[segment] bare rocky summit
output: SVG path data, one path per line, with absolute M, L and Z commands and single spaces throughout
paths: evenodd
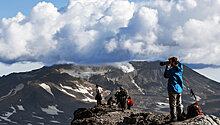
M 71 124 L 72 125 L 101 125 L 105 124 L 112 125 L 132 125 L 130 124 L 137 125 L 163 125 L 167 124 L 172 125 L 220 125 L 220 119 L 217 117 L 213 115 L 208 115 L 198 116 L 184 120 L 184 121 L 171 122 L 169 121 L 170 117 L 169 114 L 161 114 L 149 112 L 138 112 L 134 110 L 127 110 L 123 112 L 118 108 L 116 106 L 110 107 L 106 105 L 102 105 L 104 106 L 99 106 L 92 108 L 81 108 L 75 111 L 74 114 L 74 119 Z

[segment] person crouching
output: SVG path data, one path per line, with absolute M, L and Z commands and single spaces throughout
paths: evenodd
M 128 98 L 127 104 L 127 108 L 129 111 L 132 105 L 133 107 L 133 100 L 132 102 L 130 95 Z

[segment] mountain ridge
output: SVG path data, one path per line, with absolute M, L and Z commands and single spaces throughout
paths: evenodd
M 85 107 L 86 108 L 91 107 L 95 105 L 95 85 L 98 84 L 104 89 L 104 97 L 103 104 L 111 96 L 113 96 L 119 87 L 122 86 L 127 89 L 134 102 L 133 108 L 138 111 L 146 112 L 165 113 L 169 112 L 167 89 L 167 80 L 162 76 L 165 68 L 160 66 L 158 61 L 154 62 L 138 61 L 133 61 L 128 63 L 119 63 L 112 65 L 93 65 L 91 66 L 70 64 L 60 65 L 56 65 L 48 67 L 46 66 L 42 68 L 28 72 L 22 73 L 13 73 L 6 76 L 0 77 L 0 123 L 21 124 L 25 124 L 29 123 L 34 124 L 44 124 L 71 123 L 73 116 L 73 112 L 79 108 Z M 183 105 L 186 106 L 194 102 L 190 95 L 189 90 L 192 88 L 196 94 L 200 99 L 200 104 L 205 113 L 220 116 L 220 108 L 218 104 L 220 103 L 220 93 L 219 91 L 220 87 L 219 83 L 206 78 L 197 73 L 186 66 L 184 66 L 183 78 L 184 80 Z

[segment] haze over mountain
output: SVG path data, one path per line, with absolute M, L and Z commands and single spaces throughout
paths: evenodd
M 104 96 L 106 100 L 111 96 L 113 96 L 118 88 L 122 86 L 127 89 L 134 102 L 133 110 L 138 111 L 150 111 L 156 113 L 168 113 L 169 109 L 167 91 L 167 80 L 163 78 L 164 67 L 159 66 L 159 62 L 134 61 L 127 63 L 120 63 L 105 65 L 74 65 L 70 64 L 60 65 L 56 65 L 49 67 L 44 67 L 40 69 L 29 72 L 21 73 L 14 73 L 0 78 L 0 124 L 15 124 L 70 124 L 73 118 L 73 113 L 76 109 L 84 107 L 91 107 L 95 105 L 95 85 L 98 84 L 104 89 Z M 183 103 L 185 107 L 194 102 L 189 93 L 189 89 L 193 89 L 205 114 L 212 114 L 220 117 L 220 108 L 218 104 L 220 103 L 220 84 L 205 77 L 197 73 L 186 66 L 184 66 L 184 71 L 183 75 L 184 83 Z

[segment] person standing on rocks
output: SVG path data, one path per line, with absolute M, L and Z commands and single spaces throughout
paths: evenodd
M 122 109 L 123 112 L 126 108 L 126 102 L 128 94 L 127 95 L 127 90 L 122 87 L 120 87 L 120 90 L 118 94 L 119 94 L 119 100 L 120 106 Z
M 102 89 L 99 85 L 96 85 L 96 93 L 97 93 L 95 98 L 97 101 L 97 105 L 101 105 L 102 103 L 101 104 L 103 90 Z
M 169 102 L 170 108 L 171 122 L 179 120 L 182 120 L 183 108 L 181 96 L 182 96 L 183 86 L 183 81 L 182 76 L 183 70 L 183 66 L 180 61 L 179 61 L 177 57 L 170 57 L 168 58 L 169 62 L 170 63 L 166 63 L 166 68 L 164 73 L 164 77 L 167 78 L 168 78 L 168 90 Z M 177 109 L 177 113 L 176 115 L 176 111 Z
M 120 90 L 117 90 L 115 94 L 116 104 L 119 104 L 120 102 L 120 96 L 119 98 L 120 94 L 119 96 Z

